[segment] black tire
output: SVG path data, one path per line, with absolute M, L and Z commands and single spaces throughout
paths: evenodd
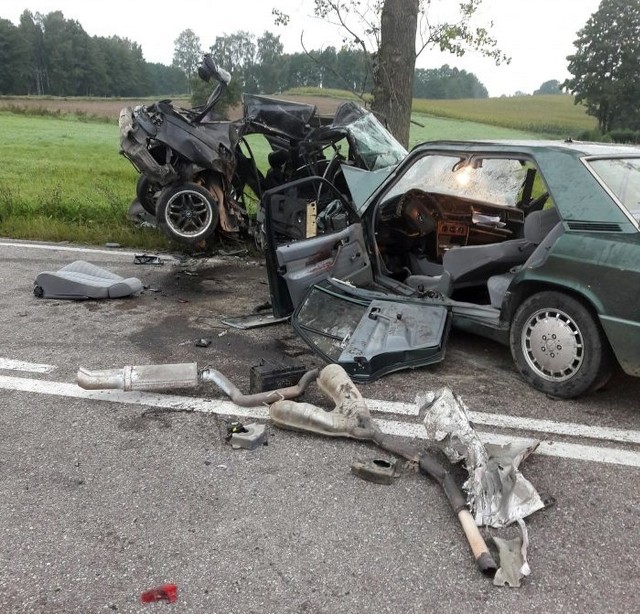
M 209 191 L 198 184 L 188 182 L 165 188 L 161 191 L 157 201 L 156 214 L 158 225 L 168 237 L 179 242 L 193 245 L 207 239 L 214 233 L 218 223 L 219 215 L 219 203 Z
M 612 374 L 615 362 L 610 347 L 598 322 L 584 304 L 570 296 L 556 291 L 544 291 L 531 296 L 519 306 L 511 323 L 510 336 L 511 351 L 515 364 L 525 380 L 535 388 L 550 395 L 562 398 L 573 398 L 603 386 Z
M 151 182 L 146 176 L 140 174 L 136 187 L 136 196 L 141 205 L 146 211 L 152 215 L 156 216 L 157 193 L 160 189 L 160 186 Z
M 33 292 L 34 296 L 38 298 L 42 298 L 44 296 L 44 292 L 42 287 L 37 284 L 34 284 Z

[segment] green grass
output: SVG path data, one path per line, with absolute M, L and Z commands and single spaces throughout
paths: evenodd
M 176 248 L 156 229 L 134 227 L 127 217 L 129 206 L 135 195 L 137 172 L 126 159 L 119 155 L 119 135 L 116 116 L 108 122 L 83 113 L 66 114 L 55 110 L 14 108 L 13 101 L 0 112 L 0 222 L 0 235 L 15 238 L 100 244 L 111 242 L 147 250 Z M 414 123 L 411 128 L 410 146 L 429 140 L 452 139 L 510 139 L 576 135 L 582 131 L 592 129 L 595 124 L 568 96 L 530 96 L 521 98 L 488 99 L 468 101 L 414 101 Z M 250 135 L 248 140 L 261 170 L 266 173 L 269 147 L 262 135 Z M 321 93 L 344 98 L 345 92 L 305 88 L 304 93 L 315 95 Z
M 594 118 L 587 115 L 584 106 L 574 104 L 574 98 L 569 95 L 547 95 L 477 99 L 437 100 L 413 99 L 413 114 L 468 121 L 530 133 L 576 138 L 586 131 L 591 131 L 597 129 L 597 123 Z M 347 91 L 307 87 L 292 89 L 286 93 L 356 100 L 356 96 Z M 510 138 L 493 136 L 493 138 Z
M 167 246 L 167 241 L 157 232 L 134 228 L 127 218 L 127 211 L 135 193 L 137 174 L 128 161 L 118 154 L 119 141 L 117 125 L 100 122 L 82 122 L 73 117 L 57 118 L 0 113 L 0 131 L 3 135 L 0 148 L 0 234 L 16 238 L 51 240 L 66 240 L 91 243 L 116 242 L 125 245 L 159 249 Z
M 472 121 L 484 124 L 529 132 L 566 137 L 577 137 L 583 132 L 596 129 L 598 124 L 595 119 L 587 115 L 583 106 L 574 104 L 572 96 L 565 95 L 531 96 L 479 99 L 455 100 L 414 100 L 413 108 L 414 112 L 453 119 Z
M 421 142 L 433 140 L 486 140 L 509 139 L 532 139 L 541 138 L 541 134 L 469 121 L 456 120 L 426 115 L 413 112 L 410 134 L 410 148 Z

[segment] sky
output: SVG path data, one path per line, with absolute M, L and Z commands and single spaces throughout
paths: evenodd
M 17 25 L 24 10 L 46 14 L 59 9 L 66 19 L 76 19 L 89 35 L 106 36 L 116 35 L 139 43 L 146 61 L 170 64 L 173 56 L 174 42 L 182 31 L 191 28 L 200 39 L 203 49 L 207 50 L 213 43 L 216 36 L 230 34 L 243 30 L 259 36 L 267 30 L 279 36 L 287 53 L 302 52 L 301 36 L 307 49 L 318 49 L 330 45 L 340 48 L 342 41 L 339 28 L 312 17 L 313 0 L 182 0 L 178 2 L 122 0 L 0 0 L 0 18 L 7 19 Z M 417 68 L 436 68 L 445 64 L 474 73 L 488 90 L 490 96 L 512 95 L 516 92 L 533 93 L 543 82 L 553 79 L 561 81 L 568 77 L 566 56 L 573 52 L 577 32 L 598 8 L 600 0 L 484 0 L 475 22 L 488 27 L 503 53 L 511 57 L 511 64 L 498 66 L 478 53 L 468 53 L 461 58 L 427 49 L 418 57 Z M 434 11 L 444 11 L 437 16 L 454 17 L 459 3 L 452 0 L 433 0 Z M 271 10 L 274 5 L 291 16 L 288 27 L 275 26 Z

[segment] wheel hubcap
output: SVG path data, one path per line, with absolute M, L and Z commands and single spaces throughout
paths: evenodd
M 522 350 L 528 365 L 538 374 L 545 379 L 557 382 L 568 380 L 579 370 L 584 358 L 584 341 L 582 334 L 577 325 L 566 313 L 556 309 L 544 309 L 536 312 L 527 320 L 522 333 Z
M 185 191 L 177 194 L 170 199 L 167 208 L 166 217 L 168 225 L 178 234 L 189 237 L 198 235 L 208 228 L 212 220 L 212 213 L 210 205 L 203 196 L 196 192 Z

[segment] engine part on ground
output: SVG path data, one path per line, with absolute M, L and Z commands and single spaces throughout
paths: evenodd
M 267 432 L 264 424 L 251 423 L 245 425 L 236 421 L 229 427 L 227 441 L 235 449 L 245 449 L 252 450 L 267 443 Z
M 508 540 L 494 536 L 493 540 L 498 548 L 500 561 L 500 566 L 493 580 L 493 584 L 497 586 L 504 586 L 508 584 L 511 587 L 520 587 L 520 581 L 524 576 L 528 576 L 531 572 L 527 559 L 528 538 L 528 534 L 526 526 L 523 520 L 519 519 L 517 522 L 521 532 L 520 536 Z
M 534 440 L 524 443 L 513 443 L 503 446 L 483 443 L 470 423 L 464 403 L 448 388 L 443 388 L 428 398 L 426 402 L 417 399 L 422 411 L 426 410 L 424 424 L 428 438 L 440 443 L 449 460 L 454 463 L 464 460 L 469 476 L 463 487 L 467 494 L 467 498 L 478 526 L 504 527 L 546 506 L 534 487 L 518 469 L 520 463 L 538 447 L 540 441 Z
M 362 396 L 346 372 L 340 365 L 331 364 L 322 369 L 317 380 L 318 386 L 335 403 L 335 407 L 331 412 L 307 403 L 297 403 L 293 401 L 278 401 L 269 406 L 270 416 L 276 425 L 295 430 L 306 431 L 324 435 L 348 437 L 372 442 L 387 451 L 417 464 L 422 472 L 436 480 L 442 487 L 452 508 L 458 517 L 478 567 L 483 574 L 492 577 L 497 570 L 497 566 L 467 506 L 465 496 L 456 484 L 451 474 L 434 458 L 425 451 L 391 436 L 383 434 L 371 416 Z
M 116 389 L 127 391 L 139 391 L 162 390 L 178 388 L 196 388 L 200 383 L 212 382 L 226 394 L 237 405 L 244 407 L 254 407 L 280 399 L 289 399 L 298 397 L 303 393 L 310 382 L 317 378 L 318 369 L 307 371 L 296 385 L 252 395 L 244 395 L 221 373 L 209 366 L 199 371 L 197 363 L 177 363 L 175 364 L 132 366 L 126 366 L 121 369 L 114 369 L 93 371 L 80 367 L 77 374 L 77 382 L 80 387 L 87 390 Z
M 364 480 L 380 484 L 389 485 L 393 483 L 397 474 L 396 470 L 397 460 L 388 461 L 380 459 L 364 460 L 355 460 L 351 465 L 351 472 L 358 477 Z
M 261 360 L 261 364 L 251 367 L 250 372 L 250 382 L 249 389 L 251 394 L 283 388 L 295 385 L 306 372 L 306 367 L 300 363 L 296 364 Z

